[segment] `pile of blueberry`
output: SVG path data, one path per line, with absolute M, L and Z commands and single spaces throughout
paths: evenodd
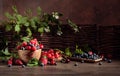
M 100 56 L 95 53 L 94 53 L 91 51 L 87 52 L 85 52 L 81 54 L 77 53 L 75 53 L 71 56 L 73 57 L 78 58 L 84 58 L 88 59 L 95 60 L 100 58 Z

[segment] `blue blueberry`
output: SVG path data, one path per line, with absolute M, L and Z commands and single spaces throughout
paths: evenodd
M 111 63 L 113 61 L 110 59 L 109 58 L 108 63 Z
M 78 63 L 75 63 L 74 66 L 78 66 Z

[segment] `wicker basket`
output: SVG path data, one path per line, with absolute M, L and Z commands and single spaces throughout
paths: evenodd
M 28 54 L 31 52 L 27 50 L 18 50 L 18 54 L 20 59 L 24 62 L 27 63 L 31 58 L 30 56 L 29 58 Z M 41 56 L 41 49 L 37 50 L 33 52 L 32 53 L 32 58 L 33 58 L 35 58 L 39 60 Z

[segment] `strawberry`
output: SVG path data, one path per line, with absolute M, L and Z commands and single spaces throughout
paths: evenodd
M 91 51 L 89 51 L 88 54 L 91 55 L 94 53 Z
M 47 57 L 45 56 L 43 56 L 40 61 L 45 65 L 47 65 L 48 61 Z
M 22 61 L 20 59 L 16 59 L 15 64 L 19 65 L 23 65 Z
M 8 60 L 7 64 L 10 65 L 12 65 L 13 64 L 12 60 Z

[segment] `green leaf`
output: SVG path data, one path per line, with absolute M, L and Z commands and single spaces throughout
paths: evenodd
M 18 21 L 22 20 L 22 15 L 18 14 L 17 13 L 16 17 Z
M 30 38 L 28 37 L 22 37 L 21 40 L 28 42 L 30 41 Z
M 49 26 L 44 28 L 45 32 L 50 32 L 50 30 Z
M 38 32 L 41 33 L 45 32 L 44 31 L 44 27 L 40 27 L 39 29 L 38 27 Z
M 17 6 L 12 6 L 13 11 L 16 13 L 18 13 L 18 11 L 16 7 Z
M 31 27 L 32 27 L 35 31 L 37 27 L 36 24 L 35 17 L 34 19 L 31 19 L 30 22 Z
M 39 6 L 37 9 L 38 16 L 39 15 L 41 15 L 42 10 Z
M 39 63 L 38 62 L 40 61 L 35 58 L 32 58 L 32 59 L 28 61 L 27 66 L 31 66 L 30 67 L 34 66 L 38 66 Z
M 75 32 L 79 32 L 78 26 L 70 20 L 69 19 L 67 20 L 69 25 L 72 27 Z
M 32 30 L 31 32 L 30 28 L 28 28 L 26 29 L 28 36 L 32 36 Z
M 28 27 L 29 26 L 29 22 L 25 22 L 24 25 L 24 26 Z
M 10 55 L 11 55 L 8 50 L 8 48 L 5 48 L 4 52 L 3 50 L 2 53 L 7 56 Z
M 10 31 L 12 29 L 12 25 L 8 25 L 10 24 L 6 25 L 5 29 L 6 31 Z
M 20 25 L 17 24 L 15 27 L 15 31 L 18 33 L 19 33 L 21 29 L 20 30 Z
M 5 15 L 8 19 L 13 20 L 14 18 L 10 13 L 6 12 Z
M 70 58 L 72 56 L 72 52 L 71 54 L 70 49 L 69 47 L 65 49 L 65 55 L 69 56 Z

